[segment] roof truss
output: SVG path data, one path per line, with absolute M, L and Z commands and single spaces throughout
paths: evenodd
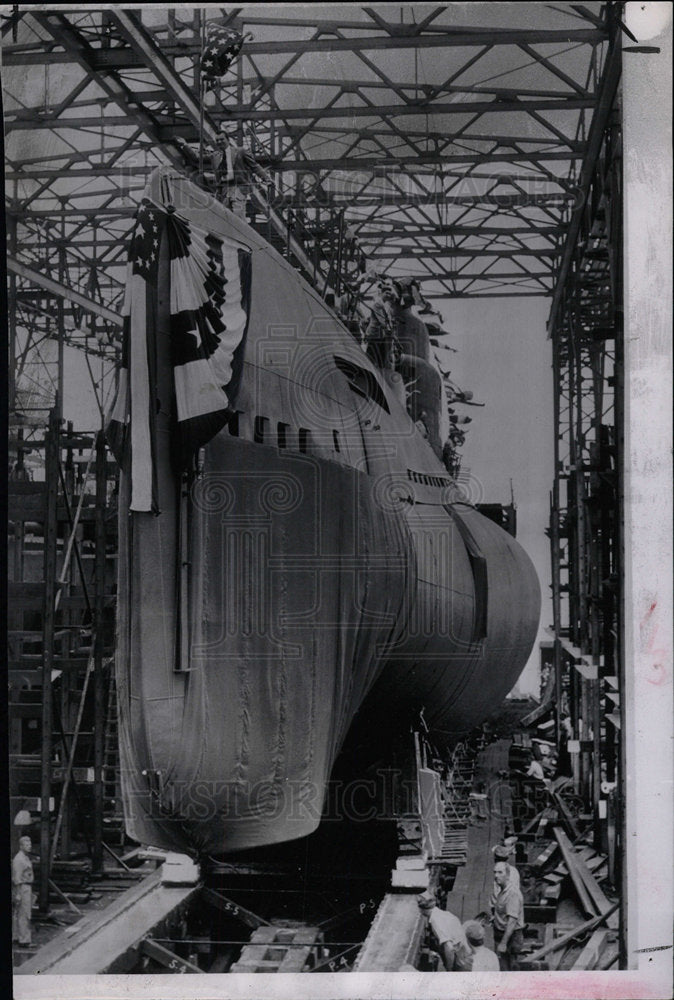
M 118 311 L 124 276 L 124 247 L 135 207 L 149 172 L 162 163 L 193 172 L 199 160 L 199 136 L 212 143 L 223 123 L 229 123 L 275 177 L 272 205 L 258 204 L 259 214 L 323 291 L 331 268 L 329 247 L 340 224 L 349 226 L 371 266 L 382 272 L 418 274 L 428 296 L 552 295 L 567 264 L 577 205 L 607 99 L 607 73 L 615 83 L 616 59 L 608 60 L 611 25 L 605 13 L 568 4 L 547 11 L 548 26 L 500 28 L 456 25 L 457 5 L 412 6 L 399 24 L 388 6 L 355 8 L 348 21 L 335 21 L 326 6 L 266 13 L 254 8 L 207 10 L 204 15 L 255 35 L 221 85 L 202 106 L 198 66 L 205 26 L 200 9 L 20 10 L 4 21 L 3 34 L 7 184 L 11 252 L 26 271 L 16 276 L 18 296 L 33 309 L 31 323 L 38 326 L 55 292 L 29 280 L 30 268 L 82 295 L 96 271 L 95 298 L 102 308 Z M 27 67 L 41 67 L 45 88 L 24 86 Z M 302 238 L 288 235 L 288 212 Z

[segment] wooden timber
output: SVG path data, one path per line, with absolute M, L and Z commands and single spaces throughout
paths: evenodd
M 610 942 L 610 932 L 605 928 L 594 931 L 586 944 L 572 966 L 572 970 L 593 970 L 598 966 Z
M 576 937 L 593 929 L 612 916 L 618 909 L 619 903 L 615 903 L 610 906 L 608 910 L 578 925 L 566 934 L 528 956 L 527 961 L 532 962 L 537 961 L 556 950 L 564 947 L 573 941 Z
M 414 965 L 419 953 L 425 926 L 425 919 L 418 907 L 416 894 L 387 894 L 380 905 L 369 932 L 354 964 L 353 971 L 360 972 L 395 972 L 400 970 L 403 965 Z
M 603 892 L 588 865 L 589 859 L 582 856 L 582 852 L 576 851 L 570 843 L 563 830 L 556 827 L 554 833 L 563 855 L 566 866 L 573 881 L 586 914 L 591 917 L 593 913 L 607 912 L 611 904 Z M 612 914 L 607 921 L 608 925 L 611 929 L 617 929 L 619 922 L 618 914 Z
M 142 941 L 198 892 L 198 886 L 172 887 L 161 885 L 161 868 L 135 886 L 125 891 L 103 911 L 92 914 L 53 939 L 31 958 L 16 969 L 17 974 L 64 975 L 130 971 L 136 964 Z
M 564 831 L 555 826 L 554 833 L 563 855 L 565 864 L 572 881 L 582 908 L 586 916 L 590 917 L 596 913 L 596 910 L 578 868 L 578 861 L 572 846 L 568 840 Z

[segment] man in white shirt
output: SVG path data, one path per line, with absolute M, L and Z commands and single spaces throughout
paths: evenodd
M 515 845 L 510 837 L 509 839 L 512 842 L 495 845 L 492 849 L 496 861 L 501 861 L 506 862 L 509 870 L 509 880 L 516 889 L 520 891 L 520 873 L 511 860 Z
M 543 781 L 546 781 L 544 770 L 540 761 L 533 757 L 525 776 Z
M 515 971 L 518 967 L 518 957 L 523 945 L 524 911 L 522 893 L 511 883 L 509 867 L 506 862 L 497 860 L 494 866 L 494 875 L 495 889 L 490 903 L 495 944 L 502 971 Z
M 465 936 L 473 954 L 472 972 L 481 972 L 500 971 L 500 964 L 496 954 L 484 945 L 485 931 L 482 923 L 476 920 L 467 922 L 463 925 Z
M 32 948 L 31 918 L 32 914 L 32 890 L 34 879 L 34 874 L 32 862 L 29 856 L 32 849 L 31 837 L 22 836 L 19 841 L 19 850 L 12 861 L 11 870 L 12 881 L 13 927 L 12 939 L 25 948 Z
M 473 954 L 468 944 L 461 922 L 455 915 L 448 911 L 440 909 L 432 892 L 427 891 L 416 898 L 423 915 L 427 917 L 446 971 L 471 971 L 473 959 Z

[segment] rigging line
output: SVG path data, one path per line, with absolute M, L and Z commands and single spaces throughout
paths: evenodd
M 547 8 L 561 14 L 580 20 L 586 24 L 588 19 L 580 15 L 556 6 L 552 4 L 546 4 Z
M 497 74 L 473 82 L 470 86 L 478 86 L 519 71 L 533 65 L 539 65 L 539 60 L 533 59 L 518 66 L 516 66 Z M 564 49 L 547 57 L 548 59 L 555 58 L 582 47 L 588 43 L 580 42 Z
M 85 360 L 89 374 L 96 403 L 101 419 L 101 426 L 104 426 L 105 422 L 105 409 L 104 411 L 105 402 L 100 399 L 96 382 L 93 373 L 89 359 L 89 352 L 85 349 L 84 354 Z
M 40 360 L 42 368 L 50 381 L 54 392 L 58 392 L 58 387 L 49 370 L 49 365 L 53 366 L 59 363 L 55 360 L 49 362 L 45 361 L 37 346 L 33 345 L 36 352 Z M 41 392 L 44 394 L 48 388 L 40 383 L 33 379 L 36 385 L 40 387 Z

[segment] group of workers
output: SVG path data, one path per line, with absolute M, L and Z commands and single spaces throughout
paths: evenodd
M 416 306 L 419 315 L 431 312 L 439 316 L 421 294 L 418 282 L 413 277 L 396 279 L 379 274 L 373 302 L 369 305 L 369 313 L 359 321 L 354 321 L 357 306 L 362 296 L 352 291 L 342 296 L 339 308 L 340 316 L 352 332 L 361 339 L 362 345 L 370 360 L 379 368 L 396 368 L 401 345 L 397 344 L 394 306 L 407 307 Z M 449 378 L 450 373 L 437 366 L 444 383 L 449 423 L 449 429 L 442 453 L 442 462 L 452 475 L 456 472 L 457 459 L 456 452 L 465 442 L 467 427 L 472 421 L 471 417 L 455 413 L 455 403 L 471 403 L 473 392 L 465 392 L 454 385 Z M 416 418 L 416 427 L 424 438 L 430 437 L 423 410 Z M 364 279 L 371 280 L 372 276 L 365 275 Z
M 490 911 L 462 924 L 456 915 L 439 907 L 434 892 L 427 891 L 417 897 L 420 912 L 427 918 L 434 946 L 442 959 L 443 971 L 469 972 L 514 971 L 519 967 L 518 957 L 523 947 L 524 906 L 519 873 L 512 860 L 516 842 L 516 837 L 510 837 L 492 849 L 494 854 L 494 884 L 490 902 Z M 485 927 L 490 923 L 492 927 L 495 951 L 485 946 Z

